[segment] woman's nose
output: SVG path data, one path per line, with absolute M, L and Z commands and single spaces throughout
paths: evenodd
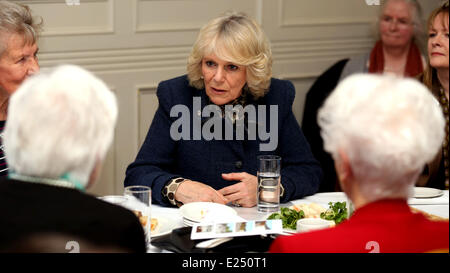
M 437 47 L 441 45 L 440 39 L 440 35 L 437 35 L 431 38 L 429 39 L 431 39 L 431 43 L 433 47 Z
M 389 29 L 392 31 L 396 30 L 398 26 L 398 21 L 394 20 L 392 20 L 389 25 Z
M 215 75 L 214 76 L 214 80 L 218 82 L 219 82 L 223 81 L 225 74 L 225 72 L 223 68 L 219 67 L 216 71 Z
M 27 74 L 30 76 L 39 72 L 40 69 L 37 59 L 33 58 L 30 61 L 30 62 Z

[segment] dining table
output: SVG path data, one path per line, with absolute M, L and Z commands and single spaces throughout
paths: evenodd
M 155 234 L 152 238 L 168 234 L 174 229 L 175 229 L 187 226 L 183 220 L 180 208 L 174 207 L 164 207 L 156 204 L 152 204 L 151 209 L 151 217 L 156 218 L 161 226 L 158 234 Z M 408 199 L 408 203 L 411 207 L 429 214 L 443 218 L 449 219 L 449 190 L 443 190 L 441 195 L 431 198 L 418 198 L 412 197 Z M 320 205 L 325 208 L 329 208 L 329 202 L 347 202 L 349 205 L 349 200 L 343 192 L 322 192 L 285 203 L 281 203 L 279 207 L 291 207 L 298 204 L 306 204 L 315 203 Z M 256 207 L 247 208 L 243 207 L 238 207 L 228 204 L 231 208 L 235 210 L 238 216 L 243 219 L 249 221 L 266 220 L 272 212 L 259 212 Z M 171 252 L 154 246 L 150 243 L 148 246 L 148 253 L 169 253 Z

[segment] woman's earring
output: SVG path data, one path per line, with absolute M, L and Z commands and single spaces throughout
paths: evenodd
M 204 76 L 200 76 L 200 79 L 204 79 Z

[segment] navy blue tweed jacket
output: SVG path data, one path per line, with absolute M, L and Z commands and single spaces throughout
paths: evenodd
M 256 132 L 256 139 L 247 136 L 244 140 L 237 140 L 237 136 L 229 140 L 217 139 L 205 140 L 202 134 L 201 140 L 194 140 L 194 130 L 201 130 L 194 127 L 193 116 L 200 115 L 200 111 L 194 108 L 194 97 L 201 98 L 201 110 L 209 103 L 204 89 L 198 90 L 188 85 L 187 75 L 172 79 L 161 82 L 157 89 L 157 96 L 159 100 L 159 105 L 145 140 L 134 162 L 129 165 L 126 171 L 125 186 L 134 185 L 146 185 L 152 187 L 152 202 L 166 206 L 171 205 L 162 195 L 162 190 L 169 180 L 176 177 L 181 177 L 205 183 L 217 190 L 237 182 L 227 181 L 221 178 L 221 173 L 246 172 L 253 175 L 257 175 L 257 155 L 274 154 L 282 156 L 281 171 L 281 182 L 285 190 L 281 203 L 316 193 L 322 178 L 322 171 L 320 165 L 313 156 L 309 146 L 292 111 L 292 106 L 295 94 L 295 89 L 291 82 L 272 78 L 270 88 L 266 95 L 256 101 L 251 99 L 247 103 L 254 106 L 258 113 L 258 106 L 266 105 L 266 133 L 274 129 L 270 127 L 270 105 L 278 105 L 277 129 L 278 143 L 274 151 L 264 151 L 259 144 L 269 143 L 269 140 L 262 141 Z M 187 139 L 173 140 L 170 131 L 171 126 L 180 116 L 171 117 L 170 112 L 175 105 L 186 105 L 190 112 L 189 123 L 191 137 Z M 199 117 L 204 125 L 207 117 Z M 258 126 L 263 123 L 258 119 L 254 119 Z

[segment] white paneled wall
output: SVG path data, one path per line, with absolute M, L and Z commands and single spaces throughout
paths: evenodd
M 62 63 L 78 64 L 93 72 L 105 81 L 116 94 L 119 102 L 119 115 L 114 142 L 105 161 L 101 179 L 89 192 L 101 195 L 122 193 L 126 167 L 133 161 L 144 138 L 157 107 L 156 88 L 159 82 L 185 73 L 186 60 L 200 28 L 207 21 L 228 10 L 242 11 L 256 18 L 263 27 L 271 42 L 274 58 L 274 76 L 293 81 L 297 92 L 294 104 L 294 113 L 300 124 L 303 114 L 303 107 L 306 93 L 318 75 L 337 60 L 368 51 L 374 42 L 371 33 L 371 23 L 378 10 L 377 6 L 368 6 L 363 0 L 91 0 L 32 0 L 28 1 L 14 1 L 29 5 L 35 14 L 44 19 L 44 31 L 39 42 L 41 68 L 46 69 Z M 440 0 L 423 0 L 424 13 L 428 14 Z

